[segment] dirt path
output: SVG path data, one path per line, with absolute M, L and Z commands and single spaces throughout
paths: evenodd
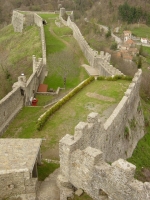
M 56 35 L 52 28 L 50 26 L 49 30 L 52 35 L 62 42 L 68 47 L 72 49 L 73 52 L 74 50 L 76 54 L 78 54 L 75 50 L 70 44 L 69 42 L 68 42 Z M 84 64 L 84 60 L 83 57 L 80 57 L 80 61 L 81 65 Z
M 56 169 L 53 173 L 48 176 L 42 183 L 41 181 L 41 186 L 40 184 L 39 189 L 37 195 L 37 200 L 60 200 L 60 197 L 59 188 L 58 188 L 56 183 L 57 177 L 59 173 L 59 169 Z
M 49 30 L 52 35 L 65 44 L 66 46 L 71 47 L 71 45 L 69 43 L 58 36 L 57 36 L 51 27 L 50 26 Z

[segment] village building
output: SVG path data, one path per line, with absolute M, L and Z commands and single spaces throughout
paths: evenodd
M 122 32 L 124 33 L 124 40 L 123 40 L 124 42 L 118 46 L 118 47 L 120 54 L 117 55 L 120 57 L 121 57 L 126 61 L 130 61 L 130 63 L 133 59 L 133 57 L 135 57 L 139 52 L 138 48 L 136 48 L 136 44 L 132 39 L 132 35 L 131 31 L 126 31 Z
M 141 43 L 146 44 L 148 44 L 148 39 L 146 38 L 141 38 Z
M 132 34 L 131 31 L 126 31 L 122 32 L 124 33 L 124 42 L 125 42 L 130 39 L 132 38 Z

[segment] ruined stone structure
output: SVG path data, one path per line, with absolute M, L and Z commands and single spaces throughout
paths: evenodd
M 144 119 L 140 104 L 139 90 L 141 79 L 142 71 L 138 70 L 124 96 L 108 119 L 103 124 L 101 121 L 97 113 L 92 113 L 88 115 L 87 122 L 80 122 L 75 128 L 75 132 L 74 136 L 68 135 L 61 139 L 59 148 L 60 158 L 60 164 L 61 174 L 59 177 L 59 184 L 61 192 L 61 200 L 66 200 L 68 195 L 66 192 L 66 186 L 68 191 L 72 186 L 83 189 L 94 199 L 98 200 L 102 199 L 125 200 L 148 200 L 150 197 L 150 183 L 142 183 L 134 179 L 135 166 L 119 158 L 123 158 L 125 159 L 131 156 L 138 142 L 144 135 Z M 105 162 L 111 162 L 111 165 Z
M 14 197 L 21 196 L 25 199 L 36 199 L 37 185 L 37 180 L 38 175 L 37 172 L 37 164 L 41 164 L 41 159 L 40 148 L 42 140 L 40 139 L 0 139 L 0 199 L 5 199 L 14 196 Z
M 108 53 L 103 54 L 105 53 L 103 51 L 98 54 L 98 52 L 94 50 L 89 46 L 87 42 L 82 35 L 79 29 L 75 23 L 71 21 L 72 14 L 70 18 L 70 16 L 68 16 L 68 20 L 66 21 L 62 18 L 65 12 L 65 10 L 64 8 L 60 8 L 60 15 L 59 17 L 63 24 L 66 26 L 70 27 L 73 31 L 73 35 L 74 37 L 77 41 L 86 58 L 91 66 L 97 69 L 99 73 L 99 75 L 104 76 L 121 75 L 123 74 L 119 71 L 119 70 L 115 68 L 111 65 L 110 66 L 110 61 L 111 55 Z
M 42 18 L 35 13 L 33 12 L 28 12 L 25 14 L 20 13 L 17 11 L 13 11 L 12 22 L 14 29 L 14 31 L 18 32 L 22 32 L 24 26 L 36 24 L 40 29 L 41 38 L 42 58 L 36 59 L 34 55 L 33 58 L 33 72 L 27 81 L 25 76 L 19 76 L 18 78 L 18 82 L 14 83 L 13 88 L 13 90 L 9 93 L 1 100 L 0 101 L 0 135 L 3 133 L 11 121 L 16 115 L 24 105 L 30 105 L 30 101 L 31 97 L 34 97 L 34 95 L 38 88 L 39 84 L 41 84 L 44 80 L 46 73 L 46 48 L 45 37 Z
M 74 136 L 68 135 L 61 139 L 59 148 L 60 156 L 60 174 L 58 178 L 58 184 L 60 188 L 60 200 L 66 200 L 72 194 L 74 187 L 83 189 L 95 200 L 150 200 L 150 183 L 143 183 L 134 179 L 135 166 L 123 160 L 131 156 L 138 142 L 144 135 L 143 126 L 144 128 L 144 121 L 140 103 L 139 93 L 142 71 L 138 70 L 124 96 L 108 119 L 103 124 L 97 113 L 92 113 L 88 115 L 87 122 L 80 122 L 75 128 L 75 132 Z M 24 199 L 36 199 L 37 181 L 37 162 L 40 162 L 40 155 L 39 151 L 41 143 L 41 139 L 37 140 L 0 139 L 0 199 L 8 198 L 9 196 L 22 195 Z M 43 57 L 37 60 L 33 55 L 33 73 L 27 81 L 24 75 L 18 77 L 18 82 L 13 85 L 13 91 L 0 101 L 0 132 L 1 133 L 19 110 L 23 107 L 24 103 L 27 104 L 34 93 L 37 90 L 38 84 L 42 82 L 45 76 L 46 54 L 46 47 L 44 35 L 42 18 L 36 14 L 28 12 L 27 15 L 18 13 L 15 10 L 13 21 L 14 30 L 22 32 L 24 25 L 31 25 L 34 23 L 38 25 L 41 31 L 42 49 Z M 100 54 L 89 47 L 75 23 L 68 18 L 67 22 L 62 19 L 63 13 L 60 18 L 64 24 L 72 29 L 74 35 L 91 66 L 98 69 L 100 75 L 106 76 L 110 76 L 122 73 L 109 64 L 110 58 L 110 54 L 102 52 Z

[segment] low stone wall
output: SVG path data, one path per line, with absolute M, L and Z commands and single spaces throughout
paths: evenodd
M 60 10 L 60 15 L 59 17 L 62 23 L 66 26 L 70 27 L 73 31 L 73 35 L 74 37 L 77 41 L 86 58 L 91 66 L 97 68 L 99 72 L 99 75 L 104 76 L 121 75 L 123 74 L 119 71 L 119 70 L 115 68 L 111 65 L 110 66 L 110 61 L 111 55 L 108 53 L 104 54 L 103 50 L 99 55 L 98 52 L 94 50 L 89 46 L 87 42 L 82 35 L 79 29 L 75 23 L 71 21 L 70 16 L 68 18 L 66 22 L 62 17 L 61 12 L 61 8 Z
M 147 189 L 145 188 L 146 184 L 140 183 L 133 179 L 135 167 L 125 161 L 116 161 L 117 159 L 130 157 L 138 142 L 144 135 L 144 120 L 142 110 L 140 105 L 139 90 L 142 75 L 142 71 L 138 70 L 124 96 L 106 122 L 102 123 L 99 117 L 98 113 L 92 113 L 88 115 L 87 122 L 80 122 L 75 128 L 75 132 L 74 136 L 66 135 L 60 142 L 59 150 L 60 158 L 61 173 L 65 178 L 65 179 L 76 187 L 84 189 L 92 198 L 99 200 L 101 195 L 99 191 L 103 190 L 109 197 L 115 200 L 131 200 L 137 199 L 137 193 L 141 195 L 141 199 L 149 200 L 146 196 Z M 128 194 L 127 189 L 133 182 L 132 188 Z M 104 160 L 108 162 L 116 162 L 109 166 Z M 142 185 L 143 189 L 139 191 L 138 184 Z M 102 157 L 100 151 L 104 152 Z M 132 173 L 131 177 L 127 177 Z M 123 181 L 127 179 L 127 183 Z M 63 196 L 61 200 L 65 199 Z M 117 195 L 120 190 L 119 196 Z M 117 164 L 121 162 L 123 164 Z M 131 183 L 128 183 L 130 179 Z M 129 198 L 130 196 L 134 198 Z M 128 166 L 130 167 L 123 167 Z
M 0 136 L 3 133 L 11 121 L 22 108 L 24 104 L 24 96 L 21 95 L 20 87 L 16 87 L 2 99 L 0 101 Z
M 37 185 L 37 178 L 31 178 L 31 175 L 28 169 L 22 169 L 17 170 L 18 169 L 14 170 L 0 171 L 0 199 L 8 198 L 13 196 L 16 195 L 23 195 L 27 196 L 28 193 L 28 197 L 31 196 L 31 195 L 36 197 Z M 27 197 L 26 199 L 28 199 Z

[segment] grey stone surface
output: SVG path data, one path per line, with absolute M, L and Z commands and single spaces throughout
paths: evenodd
M 37 174 L 35 177 L 33 171 L 35 171 L 34 166 L 37 167 L 37 162 L 41 161 L 40 160 L 40 155 L 39 157 L 41 142 L 43 141 L 40 139 L 0 139 L 0 199 L 7 199 L 5 198 L 21 195 L 24 199 L 31 200 L 35 200 L 36 196 L 37 184 Z
M 135 166 L 123 159 L 130 157 L 138 142 L 144 135 L 144 119 L 142 111 L 140 107 L 139 89 L 142 75 L 142 71 L 138 70 L 124 96 L 112 113 L 104 123 L 101 122 L 97 113 L 91 113 L 88 117 L 86 122 L 80 122 L 75 128 L 75 132 L 74 136 L 67 135 L 61 139 L 59 147 L 61 176 L 65 178 L 58 178 L 60 190 L 60 200 L 66 200 L 65 189 L 64 190 L 65 185 L 61 184 L 63 179 L 65 183 L 71 184 L 78 189 L 81 188 L 94 199 L 132 200 L 149 200 L 150 196 L 150 191 L 147 189 L 150 187 L 150 183 L 143 183 L 134 179 Z M 125 135 L 125 128 L 128 127 L 129 132 L 127 138 Z M 136 125 L 136 129 L 132 127 L 131 123 L 133 120 Z M 110 165 L 105 161 L 113 163 Z M 66 187 L 68 189 L 67 184 Z
M 79 189 L 75 191 L 75 195 L 80 196 L 83 194 L 83 190 L 81 189 Z
M 24 21 L 24 15 L 16 11 L 13 11 L 12 22 L 14 29 L 15 32 L 22 32 L 23 31 Z
M 32 172 L 38 153 L 39 152 L 42 140 L 43 139 L 0 139 L 0 173 L 6 171 L 7 174 L 10 171 L 23 169 L 27 169 L 31 172 Z
M 37 193 L 37 200 L 58 200 L 60 199 L 59 190 L 59 189 L 56 183 L 57 177 L 59 173 L 59 169 L 56 170 L 51 174 L 48 176 L 44 182 L 42 182 Z

